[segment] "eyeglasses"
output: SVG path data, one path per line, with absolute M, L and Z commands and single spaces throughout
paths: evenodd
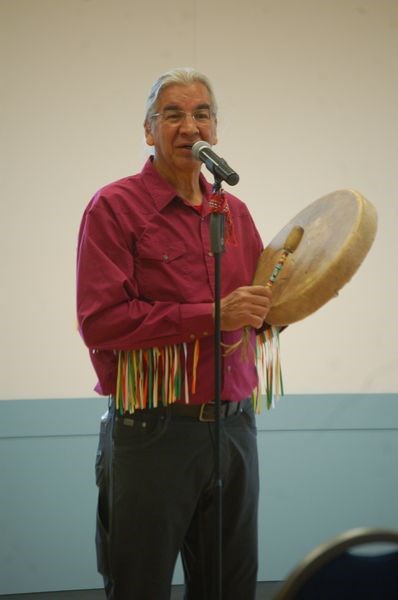
M 161 113 L 155 113 L 149 118 L 153 118 L 160 117 L 166 124 L 173 125 L 179 125 L 189 116 L 199 125 L 207 125 L 210 121 L 212 116 L 212 112 L 208 108 L 204 109 L 198 109 L 191 113 L 187 113 L 181 110 L 166 110 Z

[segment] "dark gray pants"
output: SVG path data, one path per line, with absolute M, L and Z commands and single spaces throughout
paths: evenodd
M 215 599 L 215 543 L 214 424 L 174 415 L 171 411 L 141 411 L 127 418 L 115 415 L 112 408 L 102 420 L 96 467 L 96 474 L 99 493 L 96 534 L 98 569 L 103 574 L 108 600 L 169 600 L 172 578 L 177 557 L 181 551 L 186 586 L 186 600 L 211 600 Z M 250 399 L 241 403 L 242 410 L 222 421 L 222 515 L 222 587 L 224 600 L 253 600 L 255 596 L 257 564 L 258 465 L 255 420 Z

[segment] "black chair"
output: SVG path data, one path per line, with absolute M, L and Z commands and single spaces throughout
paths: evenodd
M 293 570 L 279 589 L 273 600 L 398 600 L 398 530 L 366 528 L 350 530 L 317 547 L 305 557 L 303 561 Z

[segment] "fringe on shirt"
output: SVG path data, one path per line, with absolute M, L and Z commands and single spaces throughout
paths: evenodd
M 192 375 L 189 382 L 187 363 L 187 344 L 183 343 L 141 350 L 119 351 L 116 395 L 115 399 L 117 412 L 123 413 L 133 413 L 138 409 L 155 408 L 159 406 L 166 406 L 178 401 L 182 401 L 188 404 L 190 400 L 190 394 L 195 394 L 197 379 L 197 367 L 200 356 L 200 342 L 196 338 L 192 360 Z M 255 411 L 259 414 L 262 408 L 262 397 L 265 396 L 267 409 L 274 407 L 275 403 L 283 393 L 283 384 L 280 360 L 279 337 L 279 328 L 272 327 L 264 332 L 256 336 L 254 359 L 257 368 L 258 380 L 257 386 L 252 392 L 252 398 Z
M 274 408 L 276 403 L 284 393 L 280 354 L 280 345 L 279 328 L 273 326 L 256 336 L 256 357 L 255 357 L 258 379 L 258 384 L 252 393 L 253 404 L 255 411 L 259 414 L 261 413 L 263 396 L 265 397 L 267 409 Z

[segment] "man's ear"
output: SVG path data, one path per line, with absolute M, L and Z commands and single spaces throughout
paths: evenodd
M 153 146 L 154 144 L 154 140 L 151 127 L 151 124 L 149 120 L 146 120 L 144 123 L 144 127 L 146 143 L 150 146 Z
M 215 124 L 214 131 L 212 137 L 211 143 L 212 145 L 216 145 L 218 141 L 217 130 L 217 118 L 215 118 Z

